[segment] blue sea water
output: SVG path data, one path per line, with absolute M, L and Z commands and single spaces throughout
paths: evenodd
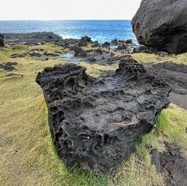
M 26 20 L 20 21 L 0 21 L 0 33 L 18 33 L 41 32 L 53 32 L 63 37 L 64 38 L 80 38 L 83 36 L 87 35 L 91 37 L 93 41 L 98 41 L 101 43 L 107 41 L 109 42 L 114 39 L 120 39 L 122 40 L 131 39 L 135 42 L 137 41 L 136 40 L 135 36 L 132 31 L 131 24 L 130 20 L 64 20 L 38 21 Z

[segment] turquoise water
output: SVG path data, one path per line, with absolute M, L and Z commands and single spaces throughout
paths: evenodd
M 133 41 L 137 41 L 132 31 L 130 20 L 77 20 L 74 21 L 72 20 L 42 21 L 29 21 L 25 20 L 23 21 L 0 21 L 0 32 L 3 33 L 19 33 L 38 32 L 42 32 L 44 31 L 49 32 L 53 32 L 63 37 L 64 38 L 79 38 L 83 36 L 87 35 L 91 37 L 93 41 L 98 41 L 101 43 L 107 41 L 109 42 L 114 39 L 122 39 L 120 40 L 132 39 Z

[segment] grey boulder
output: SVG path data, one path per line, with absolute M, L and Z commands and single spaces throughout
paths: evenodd
M 138 10 L 133 18 L 131 23 L 135 34 L 139 43 L 141 44 L 171 53 L 176 53 L 174 54 L 182 53 L 187 51 L 187 1 L 185 0 L 142 0 L 142 1 Z

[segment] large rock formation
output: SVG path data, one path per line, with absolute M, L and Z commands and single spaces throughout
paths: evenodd
M 141 44 L 161 50 L 167 51 L 170 53 L 182 53 L 187 51 L 187 1 L 185 0 L 142 0 L 140 7 L 135 15 L 132 20 L 132 24 L 133 30 L 140 44 Z
M 134 150 L 134 140 L 141 135 L 149 132 L 155 124 L 156 117 L 161 111 L 165 107 L 169 104 L 167 97 L 170 90 L 169 86 L 160 79 L 149 74 L 143 66 L 130 57 L 122 59 L 116 72 L 109 72 L 99 78 L 94 78 L 86 74 L 86 68 L 74 64 L 58 65 L 46 68 L 37 75 L 36 82 L 40 85 L 43 90 L 48 109 L 49 121 L 50 129 L 53 141 L 59 156 L 64 162 L 67 167 L 71 167 L 77 161 L 81 167 L 103 172 L 110 175 L 124 159 L 127 159 Z

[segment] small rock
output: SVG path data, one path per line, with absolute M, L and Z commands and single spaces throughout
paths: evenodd
M 0 47 L 4 47 L 4 35 L 0 34 Z

